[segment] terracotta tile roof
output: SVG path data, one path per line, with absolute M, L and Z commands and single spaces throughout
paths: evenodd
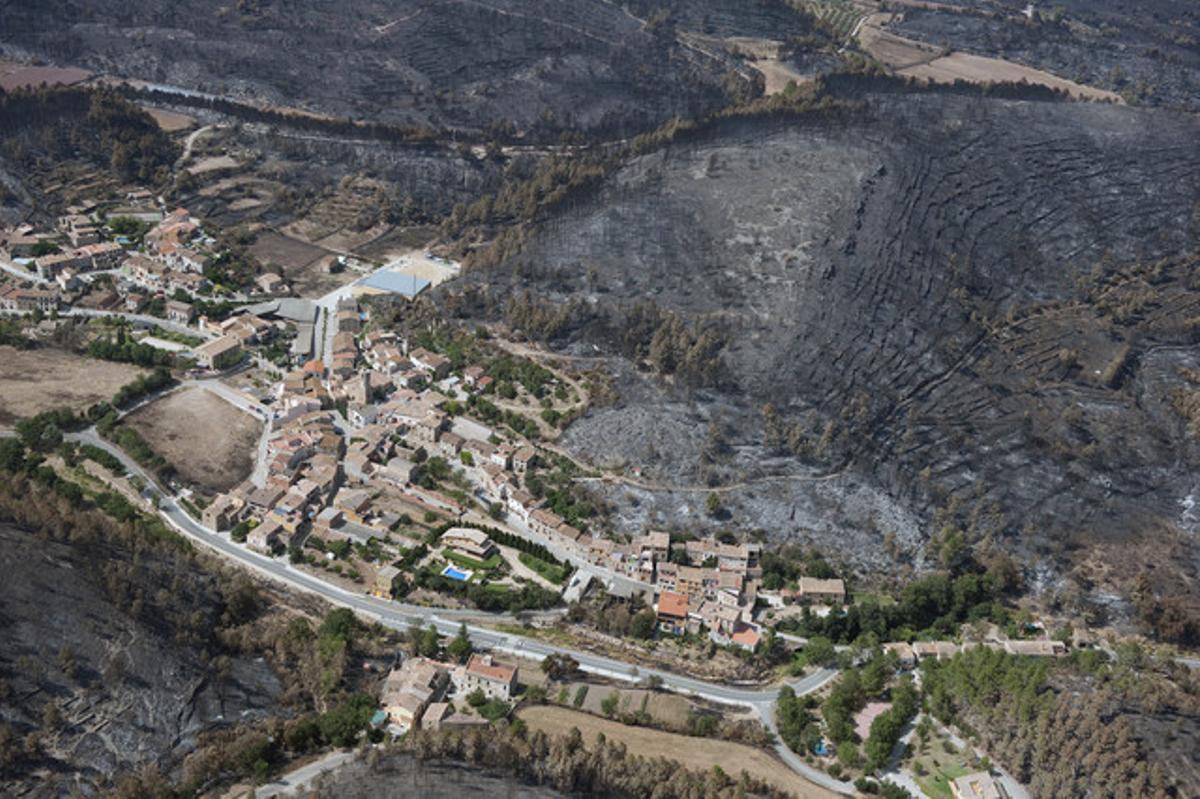
M 473 654 L 467 663 L 467 672 L 485 679 L 506 683 L 510 683 L 516 675 L 516 669 L 512 667 L 494 663 L 489 656 Z
M 663 591 L 660 595 L 658 603 L 658 613 L 678 618 L 686 618 L 688 611 L 688 599 L 687 595 L 669 591 Z

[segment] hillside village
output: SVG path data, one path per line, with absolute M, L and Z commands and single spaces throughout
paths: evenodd
M 145 190 L 134 188 L 106 202 L 86 201 L 68 208 L 53 231 L 21 226 L 0 234 L 0 253 L 6 259 L 0 309 L 11 313 L 108 315 L 133 320 L 139 340 L 167 349 L 196 375 L 254 373 L 261 390 L 251 397 L 268 420 L 253 474 L 234 490 L 194 499 L 200 522 L 260 552 L 315 566 L 352 546 L 369 556 L 347 571 L 366 592 L 388 597 L 405 594 L 418 571 L 457 582 L 513 589 L 527 582 L 575 601 L 594 584 L 612 595 L 651 603 L 662 634 L 704 636 L 718 644 L 754 652 L 763 640 L 764 623 L 788 617 L 788 607 L 812 606 L 822 613 L 844 606 L 848 597 L 843 579 L 803 576 L 773 591 L 763 588 L 759 543 L 683 538 L 652 530 L 628 540 L 555 511 L 540 475 L 562 466 L 563 455 L 520 433 L 538 430 L 527 416 L 569 413 L 563 390 L 568 383 L 542 366 L 532 366 L 534 383 L 513 376 L 511 359 L 503 360 L 504 374 L 488 373 L 502 349 L 484 346 L 480 362 L 458 362 L 375 322 L 372 309 L 401 306 L 429 284 L 385 268 L 321 300 L 295 299 L 280 276 L 270 271 L 255 279 L 256 294 L 230 291 L 208 277 L 223 257 L 216 239 L 184 208 L 167 210 Z M 488 530 L 498 529 L 528 551 L 495 545 Z M 519 394 L 529 409 L 522 414 L 498 407 Z
M 183 506 L 202 526 L 264 557 L 281 560 L 344 589 L 386 600 L 455 609 L 553 612 L 590 603 L 619 603 L 653 621 L 648 637 L 683 647 L 654 649 L 654 658 L 715 648 L 754 662 L 759 675 L 779 662 L 779 651 L 802 651 L 797 662 L 809 670 L 822 664 L 806 659 L 806 638 L 793 632 L 846 616 L 856 598 L 829 568 L 766 580 L 761 543 L 650 529 L 631 537 L 614 534 L 581 494 L 575 479 L 589 472 L 552 445 L 556 430 L 587 407 L 583 387 L 569 375 L 514 354 L 488 335 L 465 341 L 388 325 L 429 284 L 390 266 L 356 277 L 324 298 L 298 299 L 275 272 L 258 276 L 251 291 L 232 291 L 219 284 L 220 246 L 186 209 L 166 210 L 144 192 L 129 191 L 115 204 L 73 206 L 52 231 L 22 226 L 0 236 L 0 311 L 40 319 L 42 326 L 75 314 L 127 325 L 135 342 L 154 348 L 189 381 L 221 381 L 241 408 L 264 420 L 250 475 L 229 490 L 210 492 L 180 485 Z M 515 663 L 485 650 L 461 659 L 416 655 L 399 659 L 383 681 L 372 726 L 400 736 L 412 730 L 469 729 L 507 715 L 528 689 Z M 995 628 L 986 637 L 964 640 L 881 640 L 878 650 L 898 675 L 979 648 L 1025 657 L 1061 658 L 1070 648 L 1042 631 L 1031 638 Z M 791 747 L 837 775 L 838 759 L 819 737 Z M 892 702 L 868 702 L 857 711 L 858 737 L 866 741 L 874 718 L 887 713 Z M 578 639 L 613 649 L 613 641 L 583 625 Z M 963 777 L 965 789 L 989 791 L 986 772 Z

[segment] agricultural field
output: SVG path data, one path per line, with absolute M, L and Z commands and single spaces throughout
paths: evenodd
M 675 761 L 688 768 L 704 771 L 717 765 L 729 775 L 738 775 L 743 771 L 797 797 L 817 799 L 837 795 L 801 778 L 765 751 L 727 741 L 692 737 L 626 725 L 574 711 L 550 706 L 536 706 L 522 709 L 517 715 L 531 728 L 552 735 L 564 735 L 577 727 L 586 742 L 591 742 L 601 733 L 609 740 L 623 743 L 629 751 L 648 758 L 663 758 Z
M 191 129 L 196 126 L 196 121 L 193 117 L 175 112 L 150 106 L 142 107 L 154 120 L 158 125 L 160 129 L 167 133 L 176 133 Z
M 617 688 L 610 686 L 581 682 L 566 685 L 569 702 L 577 709 L 604 716 L 604 703 L 616 694 L 617 698 L 614 714 L 618 716 L 637 713 L 644 710 L 656 724 L 678 729 L 685 729 L 693 704 L 688 699 L 675 694 L 639 689 Z
M 156 453 L 172 465 L 184 481 L 205 491 L 215 493 L 230 489 L 250 474 L 261 428 L 259 420 L 204 389 L 194 388 L 175 392 L 151 403 L 129 415 L 125 423 L 139 433 Z
M 297 295 L 304 296 L 320 295 L 347 282 L 344 276 L 330 274 L 322 267 L 328 258 L 335 255 L 326 249 L 271 231 L 260 233 L 256 242 L 249 248 L 249 252 L 266 266 L 275 266 L 281 268 L 285 280 Z
M 0 425 L 12 425 L 15 421 L 49 409 L 64 407 L 79 411 L 102 400 L 109 400 L 120 388 L 147 372 L 135 366 L 91 359 L 62 350 L 50 349 L 18 350 L 8 346 L 0 346 Z

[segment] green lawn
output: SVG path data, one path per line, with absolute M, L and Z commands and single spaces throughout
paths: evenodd
M 520 552 L 519 557 L 520 562 L 550 582 L 558 584 L 564 583 L 572 570 L 568 567 L 552 564 L 526 552 Z
M 451 550 L 452 549 L 446 548 L 441 553 L 446 560 L 456 565 L 466 568 L 479 571 L 493 571 L 499 568 L 503 561 L 499 554 L 494 554 L 485 561 L 481 561 Z
M 953 799 L 949 781 L 978 770 L 970 766 L 964 753 L 956 752 L 952 754 L 945 751 L 942 744 L 944 739 L 935 736 L 923 750 L 919 750 L 913 760 L 913 777 L 924 793 L 932 799 Z M 923 776 L 916 773 L 915 766 L 919 761 L 926 771 Z

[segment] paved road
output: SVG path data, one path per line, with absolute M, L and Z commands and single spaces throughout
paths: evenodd
M 203 339 L 209 339 L 217 337 L 213 333 L 153 316 L 115 311 L 70 307 L 59 309 L 58 314 L 63 317 L 112 318 L 120 318 L 147 326 L 155 326 L 178 333 Z M 24 315 L 32 312 L 6 312 L 14 315 Z
M 117 317 L 146 325 L 152 325 L 175 332 L 204 339 L 216 338 L 213 333 L 173 322 L 162 318 L 147 315 L 73 307 L 65 309 L 59 311 L 60 316 L 74 316 L 98 318 L 103 317 Z
M 256 787 L 253 792 L 254 799 L 270 799 L 283 795 L 298 796 L 307 789 L 323 774 L 337 770 L 346 763 L 359 757 L 359 752 L 355 750 L 336 750 L 317 760 L 280 776 L 270 782 Z
M 205 527 L 188 515 L 172 497 L 158 488 L 160 499 L 159 514 L 174 528 L 184 536 L 267 577 L 319 596 L 336 605 L 350 608 L 395 629 L 405 629 L 413 624 L 432 624 L 443 634 L 455 635 L 461 620 L 483 617 L 480 611 L 422 607 L 385 600 L 345 590 L 295 568 L 285 561 L 256 553 Z M 482 627 L 467 625 L 475 644 L 538 660 L 555 653 L 569 654 L 577 660 L 585 671 L 631 681 L 657 676 L 667 688 L 721 703 L 753 707 L 773 703 L 778 695 L 778 689 L 712 683 L 659 669 L 641 668 L 613 659 L 586 652 L 551 645 L 535 640 Z M 118 458 L 129 472 L 140 477 L 152 486 L 158 486 L 153 478 L 121 450 L 99 436 L 94 428 L 69 434 L 65 438 L 103 448 Z M 797 694 L 815 690 L 832 676 L 833 672 L 824 670 L 791 683 Z
M 39 276 L 36 272 L 31 272 L 18 265 L 11 262 L 3 258 L 0 258 L 0 270 L 8 273 L 22 280 L 39 284 L 49 284 L 50 281 Z
M 550 645 L 543 642 L 470 623 L 484 615 L 480 611 L 421 607 L 381 599 L 345 590 L 292 567 L 290 563 L 254 552 L 197 522 L 131 458 L 91 429 L 66 435 L 66 439 L 103 448 L 118 458 L 128 472 L 146 481 L 148 496 L 158 496 L 160 516 L 180 534 L 265 577 L 318 596 L 336 606 L 347 607 L 386 626 L 402 630 L 414 625 L 433 626 L 443 635 L 454 635 L 464 623 L 474 645 L 538 661 L 552 654 L 567 654 L 574 658 L 584 672 L 625 681 L 638 683 L 657 677 L 665 689 L 718 703 L 752 708 L 771 732 L 777 732 L 774 720 L 774 706 L 780 689 L 713 683 L 660 669 L 644 668 L 588 652 Z M 852 794 L 854 786 L 838 781 L 810 766 L 780 742 L 774 747 L 783 761 L 807 779 L 835 791 Z M 818 690 L 837 674 L 833 669 L 822 669 L 787 684 L 799 695 Z M 501 622 L 512 617 L 492 614 L 488 619 Z

